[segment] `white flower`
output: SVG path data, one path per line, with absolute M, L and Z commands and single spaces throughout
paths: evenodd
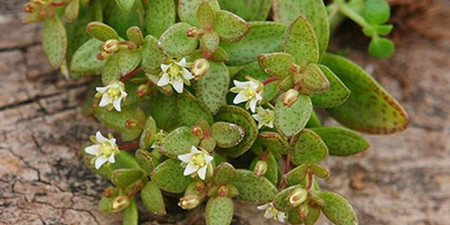
M 162 143 L 162 142 L 166 136 L 166 135 L 162 129 L 157 133 L 156 133 L 154 141 L 151 146 L 151 149 L 158 148 L 159 148 L 159 147 Z
M 190 153 L 179 155 L 178 158 L 179 159 L 183 162 L 182 165 L 185 165 L 184 176 L 188 176 L 195 173 L 197 172 L 197 175 L 201 178 L 199 179 L 205 180 L 208 165 L 213 159 L 214 158 L 207 153 L 208 152 L 198 150 L 195 146 L 192 146 L 191 151 Z
M 125 91 L 124 85 L 123 83 L 119 81 L 115 81 L 105 87 L 98 87 L 96 88 L 97 92 L 101 95 L 101 99 L 99 105 L 101 107 L 109 106 L 110 107 L 114 107 L 117 111 L 121 112 L 121 102 L 123 98 L 127 96 L 127 94 Z
M 264 216 L 266 219 L 270 219 L 277 220 L 282 223 L 284 223 L 286 218 L 286 216 L 285 212 L 282 212 L 276 209 L 271 202 L 257 207 L 257 209 L 261 210 L 265 210 Z
M 257 103 L 261 101 L 263 97 L 263 91 L 264 87 L 262 83 L 250 77 L 245 77 L 250 81 L 243 82 L 235 80 L 233 81 L 235 85 L 235 87 L 231 88 L 230 91 L 234 93 L 238 93 L 234 99 L 232 103 L 237 104 L 244 102 L 248 102 L 246 104 L 246 109 L 250 108 L 251 112 L 255 112 L 256 107 Z
M 169 64 L 161 64 L 161 70 L 162 70 L 161 74 L 162 74 L 158 82 L 157 83 L 158 86 L 165 86 L 169 84 L 171 84 L 173 88 L 174 88 L 176 92 L 181 93 L 183 92 L 183 86 L 185 82 L 187 85 L 191 85 L 190 84 L 189 80 L 193 79 L 194 77 L 191 73 L 187 68 L 188 68 L 185 57 L 178 62 L 174 62 Z
M 95 161 L 95 168 L 98 169 L 106 162 L 113 163 L 115 162 L 115 155 L 119 154 L 120 151 L 116 143 L 116 139 L 111 136 L 113 135 L 109 135 L 109 139 L 103 136 L 102 135 L 98 130 L 96 134 L 96 135 L 91 137 L 91 141 L 95 144 L 85 148 L 84 151 L 89 154 L 95 156 L 92 160 Z
M 273 123 L 275 116 L 275 114 L 274 110 L 269 109 L 265 109 L 261 107 L 258 107 L 256 110 L 256 114 L 253 114 L 252 116 L 257 122 L 258 120 L 258 129 L 263 128 L 261 127 L 266 126 L 270 128 L 273 128 Z

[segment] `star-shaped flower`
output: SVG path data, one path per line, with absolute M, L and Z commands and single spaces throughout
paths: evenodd
M 277 220 L 282 223 L 284 223 L 286 219 L 286 213 L 278 210 L 272 205 L 274 204 L 270 202 L 263 205 L 257 207 L 257 209 L 261 210 L 265 210 L 264 216 L 266 219 L 270 219 Z
M 257 122 L 258 120 L 258 129 L 262 128 L 264 126 L 271 128 L 273 128 L 273 122 L 275 117 L 275 113 L 274 110 L 269 109 L 265 109 L 261 107 L 258 107 L 256 110 L 256 114 L 253 114 L 252 116 Z
M 234 80 L 235 87 L 231 88 L 230 91 L 234 93 L 238 93 L 234 99 L 232 103 L 237 104 L 244 102 L 248 102 L 246 104 L 246 108 L 249 109 L 250 107 L 251 112 L 255 112 L 256 108 L 256 105 L 262 100 L 263 96 L 263 91 L 264 87 L 262 83 L 259 81 L 247 76 L 246 79 L 249 80 L 244 82 L 240 81 Z
M 94 156 L 93 160 L 95 165 L 95 168 L 98 169 L 106 162 L 113 163 L 115 162 L 115 155 L 119 154 L 120 151 L 116 143 L 116 139 L 111 135 L 107 135 L 110 137 L 108 138 L 104 137 L 98 130 L 96 134 L 96 135 L 91 137 L 91 141 L 95 144 L 85 148 L 84 151 L 89 154 Z
M 182 93 L 184 84 L 189 85 L 190 85 L 190 81 L 188 81 L 194 78 L 194 77 L 191 73 L 187 68 L 188 68 L 185 57 L 178 62 L 174 62 L 169 64 L 161 64 L 161 70 L 162 70 L 160 79 L 157 83 L 158 86 L 165 86 L 169 84 L 171 84 L 175 91 L 179 93 Z
M 123 83 L 119 81 L 115 81 L 105 87 L 98 87 L 96 88 L 97 92 L 101 95 L 101 99 L 99 105 L 100 107 L 104 107 L 107 106 L 112 108 L 113 106 L 117 111 L 121 112 L 121 102 L 123 98 L 127 96 L 127 94 L 125 91 L 124 85 Z
M 185 176 L 189 176 L 189 175 L 197 173 L 197 174 L 200 178 L 201 179 L 205 181 L 208 164 L 210 164 L 213 159 L 213 157 L 209 155 L 206 151 L 202 151 L 198 150 L 195 146 L 192 146 L 191 151 L 190 153 L 179 155 L 178 157 L 183 163 L 181 164 L 185 166 L 184 175 Z

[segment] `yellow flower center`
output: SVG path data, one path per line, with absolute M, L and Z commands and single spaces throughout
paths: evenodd
M 276 220 L 277 220 L 278 216 L 278 212 L 279 212 L 278 210 L 271 206 L 265 211 L 264 216 L 266 218 L 270 218 L 270 215 L 273 215 L 273 219 Z
M 120 88 L 110 88 L 107 90 L 107 94 L 112 98 L 116 99 L 120 97 L 121 95 Z
M 106 143 L 102 143 L 100 147 L 100 152 L 97 154 L 102 156 L 108 158 L 113 154 L 114 154 L 119 151 L 113 147 L 109 142 L 104 142 Z
M 253 99 L 256 95 L 256 91 L 249 86 L 245 86 L 242 91 L 245 95 L 247 95 L 249 99 Z
M 206 159 L 204 153 L 200 153 L 202 152 L 198 153 L 195 153 L 192 157 L 192 162 L 195 167 L 200 168 L 206 165 Z
M 181 67 L 178 65 L 174 63 L 172 63 L 167 72 L 169 76 L 169 77 L 174 78 L 178 77 L 176 76 L 182 75 L 183 71 Z

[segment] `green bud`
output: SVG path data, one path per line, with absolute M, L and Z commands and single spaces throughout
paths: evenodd
M 111 201 L 111 208 L 113 212 L 118 212 L 126 208 L 127 208 L 130 203 L 130 199 L 126 195 L 122 195 L 115 198 Z
M 299 187 L 290 192 L 289 197 L 289 203 L 292 207 L 296 207 L 300 205 L 306 201 L 308 194 L 307 190 L 304 189 Z
M 302 218 L 306 218 L 307 217 L 309 212 L 309 208 L 307 204 L 304 204 L 300 205 L 300 206 L 298 210 L 298 217 L 304 219 Z
M 222 197 L 223 197 L 227 196 L 228 192 L 228 187 L 226 185 L 222 185 L 218 190 L 218 195 Z
M 117 193 L 117 188 L 113 187 L 109 187 L 103 192 L 103 196 L 107 197 L 108 198 L 115 196 Z
M 282 101 L 285 105 L 289 107 L 293 105 L 298 98 L 299 93 L 298 91 L 294 89 L 289 89 L 284 95 Z
M 181 198 L 179 203 L 178 204 L 180 207 L 186 210 L 192 209 L 196 207 L 200 204 L 200 200 L 199 196 L 195 195 L 188 195 Z
M 115 39 L 112 39 L 105 41 L 103 45 L 100 48 L 100 50 L 109 54 L 112 54 L 118 51 L 120 47 L 119 42 L 119 41 Z
M 266 172 L 268 168 L 268 165 L 266 161 L 260 160 L 256 163 L 254 170 L 254 172 L 257 176 L 261 177 L 264 176 L 264 175 Z
M 197 126 L 193 126 L 195 127 L 192 127 L 191 131 L 192 135 L 193 135 L 201 139 L 202 139 L 204 134 L 203 135 L 203 130 L 199 127 Z
M 137 95 L 141 97 L 143 97 L 149 94 L 149 85 L 145 84 L 142 84 L 138 86 L 137 91 Z

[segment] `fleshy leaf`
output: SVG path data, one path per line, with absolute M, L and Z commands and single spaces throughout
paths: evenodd
M 179 57 L 188 55 L 192 53 L 196 48 L 198 44 L 197 38 L 187 36 L 186 31 L 192 26 L 186 23 L 180 22 L 169 27 L 161 36 L 159 40 L 159 45 L 166 54 L 170 56 L 177 56 Z
M 249 33 L 250 29 L 250 25 L 246 21 L 232 13 L 222 10 L 216 11 L 216 23 L 214 26 L 214 31 L 218 33 L 220 37 L 221 41 L 228 42 L 236 42 L 242 39 Z
M 128 40 L 139 46 L 143 45 L 144 43 L 144 38 L 142 32 L 138 26 L 132 26 L 134 27 L 130 27 L 127 31 L 127 36 Z
M 292 186 L 281 191 L 277 194 L 273 202 L 275 207 L 279 210 L 284 212 L 288 211 L 291 207 L 289 203 L 289 194 L 295 189 L 300 187 L 301 188 L 303 186 L 299 185 L 294 185 L 296 186 Z
M 211 225 L 220 225 L 231 224 L 232 219 L 233 215 L 234 209 L 233 201 L 229 198 L 225 197 L 216 197 L 208 200 L 208 202 L 206 206 L 206 224 Z
M 309 64 L 306 68 L 304 72 L 304 77 L 302 81 L 302 85 L 308 90 L 315 93 L 320 93 L 325 91 L 329 88 L 330 84 L 326 77 L 317 64 Z
M 142 26 L 142 20 L 144 17 L 145 10 L 142 1 L 135 0 L 134 4 L 132 9 L 128 11 L 123 10 L 121 7 L 116 4 L 114 4 L 109 0 L 110 4 L 106 4 L 103 10 L 103 16 L 104 20 L 103 22 L 107 24 L 113 28 L 117 32 L 120 37 L 125 37 L 127 32 L 128 28 L 134 26 L 138 26 L 142 29 L 141 24 Z
M 156 163 L 155 162 L 152 157 L 151 153 L 145 150 L 140 149 L 138 150 L 137 150 L 135 154 L 135 158 L 140 167 L 146 174 L 150 174 L 150 173 L 154 168 Z
M 312 225 L 316 224 L 316 223 L 320 216 L 321 212 L 319 207 L 317 206 L 313 206 L 309 205 L 309 211 L 306 217 L 303 221 L 305 225 Z
M 198 121 L 202 119 L 212 125 L 213 120 L 212 116 L 205 108 L 201 106 L 198 100 L 188 92 L 184 90 L 183 94 L 177 94 L 177 107 L 180 118 L 179 117 L 181 125 L 190 126 L 195 125 Z
M 165 215 L 166 213 L 165 206 L 163 198 L 161 191 L 158 187 L 153 181 L 150 181 L 145 184 L 140 193 L 140 195 L 145 207 L 151 212 L 158 215 Z
M 273 153 L 271 152 L 269 152 L 264 160 L 267 164 L 267 169 L 264 175 L 264 177 L 268 179 L 272 184 L 277 185 L 278 181 L 279 170 L 279 166 L 275 157 Z M 261 160 L 259 155 L 251 161 L 249 169 L 253 171 L 258 161 Z
M 266 178 L 257 176 L 251 171 L 240 169 L 236 170 L 236 175 L 235 179 L 230 183 L 235 186 L 239 192 L 238 198 L 245 201 L 258 202 L 267 202 L 272 200 L 275 196 L 277 192 L 277 188 Z
M 221 43 L 220 46 L 224 48 L 228 54 L 229 58 L 228 65 L 243 65 L 252 62 L 256 61 L 258 56 L 261 54 L 280 51 L 282 48 L 282 38 L 286 30 L 286 26 L 272 22 L 250 22 L 251 29 L 247 36 L 242 40 L 238 42 L 234 43 Z
M 130 203 L 128 207 L 124 210 L 122 222 L 123 225 L 138 225 L 138 207 L 135 199 L 134 197 L 130 199 Z
M 308 171 L 309 165 L 310 164 L 302 164 L 291 170 L 286 174 L 286 178 L 287 186 L 295 185 L 297 184 L 301 184 L 305 179 Z
M 118 62 L 118 68 L 121 75 L 124 76 L 129 73 L 133 71 L 139 65 L 141 61 L 141 54 L 137 51 L 123 51 L 119 53 L 118 52 L 119 57 Z
M 330 88 L 324 92 L 320 93 L 314 93 L 311 97 L 312 102 L 315 107 L 324 108 L 329 108 L 336 107 L 343 104 L 347 100 L 351 93 L 351 92 L 335 74 L 327 67 L 323 65 L 319 65 L 321 70 L 328 80 L 330 84 Z
M 282 154 L 286 154 L 289 150 L 290 148 L 289 144 L 286 139 L 279 134 L 275 132 L 269 132 L 265 131 L 259 133 L 259 141 L 265 146 L 270 149 L 274 151 Z
M 197 20 L 202 27 L 211 26 L 213 26 L 215 23 L 215 13 L 214 9 L 210 6 L 208 2 L 202 2 L 199 6 L 196 13 Z
M 316 36 L 312 27 L 305 17 L 300 16 L 290 25 L 286 33 L 284 40 L 283 47 L 284 51 L 292 55 L 295 59 L 298 64 L 304 61 L 311 63 L 317 63 L 319 60 L 319 48 Z
M 364 18 L 368 23 L 377 25 L 379 24 L 383 24 L 387 22 L 390 16 L 390 7 L 386 0 L 366 0 L 362 9 L 362 14 Z
M 271 0 L 231 0 L 233 1 L 227 0 L 219 0 L 220 5 L 222 9 L 232 12 L 236 14 L 244 19 L 248 21 L 258 21 L 260 20 L 265 21 L 268 16 L 271 6 Z
M 139 179 L 143 177 L 144 174 L 142 170 L 138 169 L 127 169 L 123 168 L 125 169 L 120 169 L 114 170 L 111 179 L 112 183 L 116 185 L 117 187 L 122 188 L 126 187 Z
M 106 85 L 112 81 L 118 81 L 122 76 L 121 71 L 120 73 L 119 66 L 120 54 L 113 54 L 107 58 L 103 68 L 102 71 L 102 83 Z
M 197 16 L 197 11 L 199 7 L 202 2 L 208 2 L 210 6 L 214 11 L 218 11 L 220 8 L 219 3 L 215 0 L 179 0 L 178 3 L 178 13 L 181 20 L 182 21 L 190 24 L 194 26 L 200 26 L 200 24 L 197 19 L 196 14 Z
M 318 164 L 311 164 L 309 167 L 314 174 L 315 175 L 320 178 L 325 178 L 329 177 L 330 173 L 327 169 L 323 167 Z
M 225 151 L 232 157 L 237 157 L 245 153 L 252 146 L 256 139 L 258 134 L 258 131 L 256 123 L 248 112 L 240 107 L 227 105 L 222 107 L 215 117 L 215 121 L 223 121 L 233 123 L 241 127 L 245 130 L 245 134 L 244 138 L 238 145 L 228 149 Z
M 185 153 L 190 152 L 192 146 L 197 146 L 200 142 L 199 138 L 193 135 L 190 128 L 186 127 L 179 127 L 168 134 L 161 144 L 160 151 L 165 155 L 169 157 L 174 158 L 181 154 Z
M 103 23 L 94 21 L 94 22 L 89 23 L 86 28 L 86 32 L 93 37 L 101 41 L 106 41 L 112 39 L 117 39 L 118 41 L 119 37 L 116 31 L 111 27 Z
M 54 16 L 53 18 L 47 19 L 43 26 L 42 33 L 42 41 L 43 49 L 46 55 L 48 60 L 52 66 L 56 68 L 60 66 L 63 62 L 66 56 L 67 48 L 68 47 L 67 40 L 67 36 L 65 28 L 58 16 Z
M 135 0 L 115 0 L 115 1 L 119 7 L 126 11 L 130 11 L 134 4 Z
M 163 32 L 168 29 L 171 25 L 175 24 L 176 18 L 176 7 L 174 1 L 160 0 L 149 0 L 148 5 L 146 11 L 145 22 L 146 26 L 145 27 L 147 32 L 152 35 L 156 37 L 160 37 Z
M 126 125 L 127 120 L 131 119 L 135 119 L 140 123 L 144 123 L 145 119 L 145 115 L 140 108 L 123 108 L 121 112 L 114 111 L 109 111 L 104 107 L 95 107 L 95 110 L 94 110 L 96 118 L 107 125 L 111 129 L 121 132 L 122 137 L 123 141 L 128 141 L 136 139 L 140 134 L 143 129 L 138 127 L 134 128 L 127 128 Z
M 312 112 L 312 106 L 311 101 L 309 97 L 304 95 L 299 95 L 297 100 L 289 108 L 284 104 L 282 100 L 284 95 L 279 97 L 276 103 L 275 117 L 274 122 L 276 129 L 283 135 L 287 137 L 293 136 L 300 132 L 305 126 L 309 119 Z
M 351 130 L 339 127 L 321 127 L 317 128 L 313 128 L 312 130 L 319 135 L 328 147 L 329 153 L 330 155 L 341 156 L 348 156 L 353 155 L 359 153 L 368 149 L 370 144 L 364 137 Z
M 158 40 L 154 37 L 150 35 L 149 35 L 145 37 L 145 42 L 144 46 L 140 48 L 140 51 L 142 55 L 142 63 L 141 65 L 144 71 L 150 73 L 155 72 L 160 70 L 160 66 L 164 59 L 165 59 L 165 55 L 158 45 Z
M 188 185 L 192 182 L 192 178 L 188 176 L 183 175 L 184 168 L 180 166 L 181 161 L 174 159 L 168 159 L 157 166 L 152 173 L 151 177 L 153 182 L 161 189 L 168 192 L 175 193 L 181 193 L 185 191 Z
M 240 143 L 243 139 L 245 135 L 245 132 L 243 128 L 237 125 L 232 123 L 222 122 L 217 122 L 212 125 L 212 129 L 211 136 L 216 140 L 217 146 L 221 147 L 222 148 L 229 148 L 235 146 Z
M 99 211 L 106 213 L 112 213 L 111 202 L 112 198 L 108 198 L 103 196 L 102 197 L 100 200 L 98 205 Z
M 305 163 L 317 163 L 319 162 L 328 156 L 328 149 L 325 143 L 321 140 L 320 136 L 313 131 L 309 129 L 303 129 L 295 138 L 292 148 L 291 156 L 291 160 L 295 165 L 299 165 Z
M 339 195 L 335 193 L 329 192 L 323 192 L 319 193 L 319 197 L 323 199 L 326 205 L 322 209 L 322 211 L 328 219 L 332 222 L 337 225 L 354 225 L 358 224 L 356 215 L 351 205 L 344 198 Z
M 322 63 L 331 69 L 351 91 L 352 93 L 345 103 L 335 108 L 328 109 L 329 114 L 340 123 L 352 129 L 373 134 L 387 134 L 405 130 L 408 124 L 408 117 L 405 111 L 394 98 L 387 93 L 368 73 L 351 61 L 337 55 L 327 54 L 323 59 Z
M 224 49 L 219 46 L 213 54 L 211 60 L 215 62 L 227 62 L 229 61 L 229 57 L 227 53 Z
M 223 162 L 216 167 L 214 171 L 214 176 L 213 180 L 215 184 L 226 184 L 232 181 L 235 177 L 235 171 L 234 167 L 230 164 L 226 162 Z
M 386 58 L 391 57 L 395 50 L 395 47 L 392 41 L 386 38 L 374 37 L 371 41 L 368 48 L 370 54 L 375 57 L 378 58 Z
M 116 161 L 115 163 L 111 164 L 111 168 L 115 170 L 124 168 L 139 169 L 140 169 L 140 166 L 132 155 L 125 151 L 120 151 L 120 153 L 116 155 L 115 159 Z
M 69 1 L 69 2 L 66 7 L 64 11 L 65 19 L 66 17 L 67 22 L 71 23 L 75 21 L 77 18 L 79 13 L 80 3 L 79 1 Z
M 141 136 L 140 135 L 139 145 L 141 149 L 149 149 L 153 142 L 155 138 L 157 130 L 157 128 L 155 120 L 150 116 L 148 116 L 143 129 Z
M 72 57 L 70 68 L 72 72 L 79 73 L 83 75 L 89 75 L 100 74 L 103 67 L 105 63 L 105 60 L 98 60 L 97 55 L 99 52 L 98 48 L 103 42 L 100 41 L 94 38 L 92 38 L 86 42 L 76 50 Z
M 210 52 L 215 52 L 218 47 L 220 40 L 220 38 L 218 34 L 214 32 L 208 32 L 204 34 L 203 35 L 200 40 L 200 42 L 202 49 L 205 49 Z
M 280 52 L 278 53 L 272 53 L 260 55 L 258 58 L 260 64 L 264 71 L 270 75 L 282 78 L 286 77 L 292 74 L 291 67 L 295 62 L 295 59 L 289 54 Z

